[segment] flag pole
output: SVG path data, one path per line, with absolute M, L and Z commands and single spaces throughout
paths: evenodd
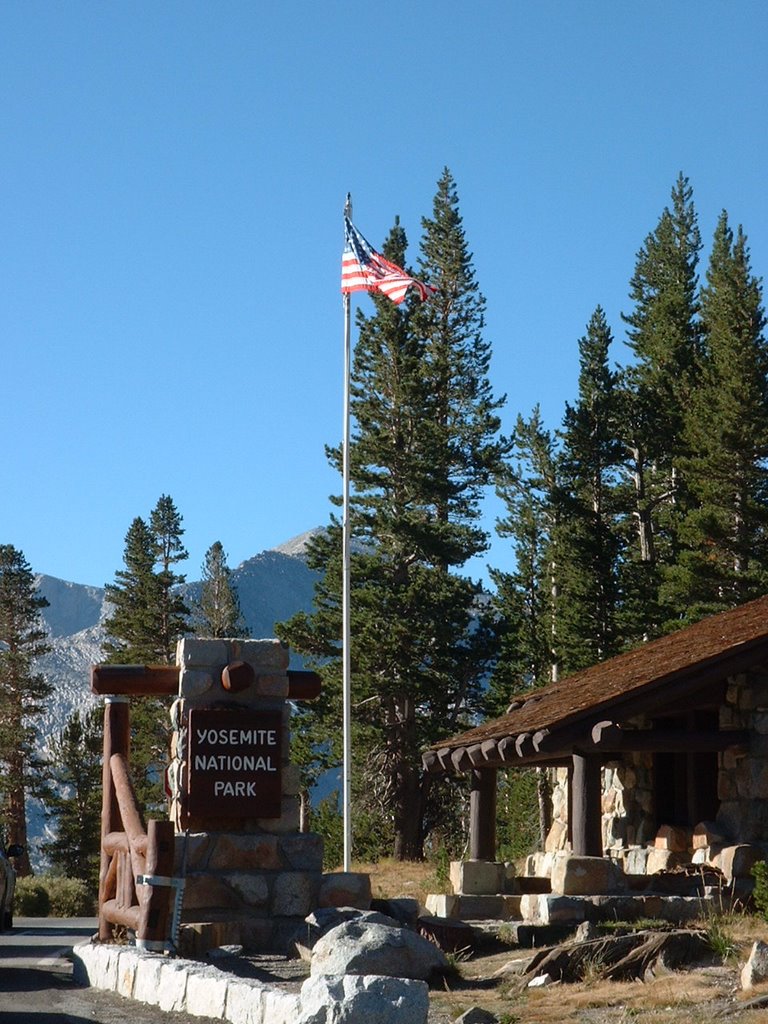
M 348 873 L 351 869 L 352 829 L 351 824 L 351 668 L 350 645 L 350 592 L 351 570 L 350 545 L 351 537 L 349 499 L 350 493 L 350 379 L 351 375 L 350 340 L 351 329 L 350 294 L 346 292 L 343 296 L 344 320 L 344 394 L 343 445 L 342 548 L 342 678 L 343 714 L 343 870 Z M 351 196 L 348 192 L 345 205 L 345 216 L 351 220 L 352 213 Z

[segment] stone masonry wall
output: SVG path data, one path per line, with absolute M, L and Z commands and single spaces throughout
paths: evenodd
M 720 709 L 719 724 L 721 729 L 745 729 L 751 732 L 748 750 L 729 750 L 718 756 L 718 797 L 721 802 L 716 823 L 726 842 L 741 843 L 768 843 L 768 669 L 751 671 L 728 679 L 725 703 Z M 653 844 L 654 838 L 652 754 L 628 754 L 623 761 L 609 762 L 603 768 L 602 791 L 602 824 L 604 849 L 616 856 L 623 850 Z M 546 852 L 568 849 L 568 770 L 561 768 L 552 772 L 553 788 L 553 825 L 547 840 Z M 627 723 L 627 727 L 646 728 L 648 721 L 639 718 Z
M 185 877 L 181 938 L 182 952 L 198 953 L 211 945 L 241 943 L 252 950 L 284 950 L 308 914 L 318 906 L 321 894 L 323 849 L 321 836 L 299 832 L 299 769 L 290 764 L 290 710 L 286 699 L 288 692 L 288 650 L 276 640 L 211 640 L 186 638 L 179 642 L 177 659 L 180 669 L 179 696 L 172 709 L 173 738 L 169 779 L 172 794 L 171 815 L 177 830 L 176 873 Z M 189 713 L 196 708 L 224 708 L 263 712 L 280 712 L 282 724 L 280 772 L 282 788 L 279 817 L 268 818 L 252 817 L 222 818 L 211 812 L 186 820 L 183 811 L 189 776 L 185 762 Z M 221 684 L 222 669 L 238 660 L 253 668 L 253 683 L 238 692 L 227 691 Z
M 724 835 L 740 842 L 765 842 L 768 838 L 768 671 L 762 670 L 742 674 L 729 679 L 725 703 L 720 712 L 720 728 L 750 729 L 751 737 L 747 752 L 727 751 L 719 758 L 718 797 L 721 802 L 717 822 Z

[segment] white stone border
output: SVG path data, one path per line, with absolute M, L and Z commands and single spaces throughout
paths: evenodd
M 86 942 L 73 947 L 74 977 L 78 983 L 112 991 L 124 997 L 157 1006 L 164 1011 L 181 1011 L 194 1016 L 209 1017 L 235 1024 L 318 1024 L 339 1020 L 364 1020 L 370 1024 L 428 1024 L 429 992 L 426 982 L 372 975 L 311 976 L 304 981 L 301 992 L 289 992 L 256 980 L 233 977 L 212 966 L 189 960 L 175 959 L 131 947 Z
M 164 1011 L 185 1012 L 192 1015 L 218 1018 L 231 1024 L 295 1024 L 300 1015 L 300 995 L 263 984 L 257 980 L 232 977 L 214 967 L 187 960 L 169 958 L 130 947 L 86 942 L 75 946 L 73 952 L 75 981 L 97 988 L 112 991 L 122 996 L 153 1005 Z

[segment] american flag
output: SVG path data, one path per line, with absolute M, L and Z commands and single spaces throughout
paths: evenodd
M 415 287 L 422 302 L 437 290 L 410 276 L 403 270 L 376 252 L 345 215 L 345 243 L 342 260 L 341 294 L 359 291 L 379 291 L 397 304 L 403 301 L 409 288 Z

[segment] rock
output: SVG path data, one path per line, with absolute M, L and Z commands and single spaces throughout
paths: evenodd
M 553 980 L 549 974 L 543 974 L 532 979 L 528 984 L 527 988 L 537 988 L 549 986 L 553 983 Z
M 392 977 L 424 980 L 448 967 L 448 962 L 442 951 L 429 941 L 407 930 L 382 924 L 355 920 L 342 923 L 322 936 L 315 945 L 311 960 L 311 975 L 382 975 Z
M 664 871 L 670 871 L 686 862 L 686 855 L 675 851 L 657 848 L 654 847 L 649 850 L 646 864 L 646 874 L 651 875 Z
M 622 888 L 621 870 L 610 859 L 600 857 L 569 855 L 561 855 L 556 859 L 552 870 L 551 885 L 553 894 L 574 896 L 607 894 L 616 893 Z
M 577 928 L 575 934 L 575 941 L 582 942 L 591 941 L 597 937 L 598 931 L 596 923 L 592 921 L 583 921 Z
M 388 899 L 372 899 L 370 909 L 390 917 L 401 926 L 416 929 L 420 910 L 419 901 L 410 897 L 399 897 Z
M 768 980 L 768 944 L 757 940 L 752 947 L 749 958 L 741 973 L 741 981 L 742 989 L 749 989 L 755 985 Z
M 498 1024 L 498 1019 L 496 1015 L 486 1010 L 476 1006 L 473 1006 L 460 1015 L 453 1024 Z
M 472 945 L 474 936 L 472 927 L 464 921 L 433 916 L 423 916 L 418 919 L 418 933 L 436 945 L 445 952 L 455 952 L 466 949 Z
M 324 875 L 321 879 L 318 906 L 323 907 L 351 906 L 366 910 L 370 908 L 371 892 L 370 876 L 362 873 L 348 872 L 337 872 Z
M 426 1024 L 429 1010 L 428 988 L 425 982 L 385 976 L 355 975 L 336 976 L 318 975 L 305 980 L 301 990 L 301 1012 L 295 1024 L 370 1024 Z
M 296 949 L 303 960 L 310 962 L 313 948 L 321 936 L 346 921 L 357 920 L 388 925 L 392 927 L 399 927 L 398 922 L 384 914 L 377 911 L 366 911 L 351 907 L 327 907 L 316 909 L 305 918 L 306 926 L 299 929 L 293 941 Z
M 450 861 L 449 876 L 453 892 L 457 894 L 476 895 L 494 895 L 504 891 L 505 879 L 505 867 L 503 863 L 479 860 Z
M 716 845 L 724 845 L 725 839 L 722 833 L 723 831 L 715 822 L 709 821 L 701 821 L 693 828 L 692 845 L 694 850 L 704 849 Z
M 763 857 L 762 852 L 756 847 L 745 843 L 724 847 L 714 859 L 714 865 L 721 870 L 727 882 L 741 878 L 749 878 L 754 864 Z
M 654 843 L 655 850 L 666 850 L 678 853 L 686 853 L 691 847 L 691 833 L 686 829 L 675 826 L 667 825 L 662 825 L 657 832 Z

